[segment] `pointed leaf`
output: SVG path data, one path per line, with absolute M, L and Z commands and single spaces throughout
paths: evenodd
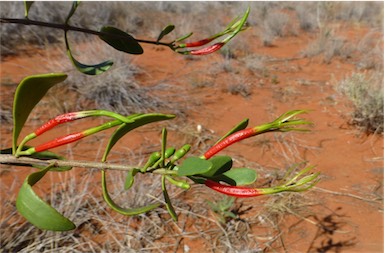
M 67 50 L 67 54 L 71 61 L 74 66 L 82 73 L 89 75 L 97 75 L 103 73 L 109 69 L 113 64 L 113 62 L 108 60 L 98 64 L 94 65 L 86 65 L 78 61 L 73 57 L 68 41 L 67 36 L 67 32 L 65 32 L 65 41 Z
M 210 161 L 196 157 L 187 157 L 178 168 L 177 172 L 178 176 L 191 176 L 199 174 L 203 174 L 209 171 L 213 166 L 213 165 Z
M 33 154 L 28 157 L 32 158 L 36 158 L 42 160 L 50 160 L 52 159 L 65 160 L 65 158 L 54 153 L 49 151 L 44 151 L 42 152 L 38 152 Z M 9 165 L 22 166 L 29 167 L 33 167 L 41 169 L 45 168 L 47 166 L 42 166 L 38 164 L 28 165 L 30 164 L 20 163 L 13 163 Z M 51 171 L 65 171 L 70 170 L 73 168 L 70 166 L 63 166 L 61 167 L 53 167 L 52 166 Z M 8 148 L 6 149 L 0 150 L 0 154 L 12 154 L 12 148 Z M 32 147 L 30 146 L 24 146 L 22 150 L 26 150 Z
M 231 185 L 236 185 L 238 186 L 251 184 L 255 182 L 257 178 L 257 174 L 255 170 L 247 168 L 234 168 L 222 174 L 212 178 L 211 179 L 215 181 L 222 181 L 227 183 Z
M 192 36 L 193 35 L 192 31 L 191 33 L 185 35 L 180 37 L 181 38 L 178 38 L 174 41 L 177 42 L 182 41 Z
M 52 74 L 35 75 L 27 77 L 21 81 L 16 89 L 14 98 L 13 111 L 13 118 L 14 122 L 13 133 L 13 153 L 16 152 L 17 141 L 21 131 L 30 113 L 36 105 L 43 97 L 50 88 L 54 86 L 54 85 L 63 81 L 67 78 L 67 75 L 62 73 L 50 73 Z
M 44 169 L 40 171 L 31 174 L 27 177 L 22 186 L 17 197 L 16 206 L 20 214 L 26 218 L 30 223 L 39 228 L 44 230 L 63 231 L 67 231 L 76 228 L 75 224 L 71 221 L 59 213 L 56 209 L 52 208 L 49 204 L 44 201 L 33 191 L 32 186 L 36 183 L 50 170 L 50 165 Z
M 175 29 L 175 26 L 170 24 L 171 25 L 166 26 L 161 32 L 158 37 L 157 42 L 158 42 L 165 36 L 171 32 Z
M 207 177 L 212 177 L 216 175 L 222 174 L 232 168 L 232 158 L 228 156 L 216 156 L 208 160 L 209 161 L 213 164 L 212 168 L 208 171 L 205 173 L 201 174 L 202 176 Z
M 113 146 L 115 145 L 117 141 L 129 132 L 134 129 L 141 126 L 151 123 L 159 121 L 167 120 L 171 119 L 175 117 L 175 116 L 176 115 L 151 113 L 152 114 L 144 114 L 134 115 L 128 116 L 135 122 L 129 123 L 124 123 L 113 133 L 105 150 L 104 157 L 103 155 L 103 160 L 105 160 Z
M 248 125 L 249 119 L 245 118 L 247 119 L 245 119 L 238 124 L 232 129 L 217 141 L 216 144 L 218 143 L 230 135 L 238 131 L 245 129 Z
M 135 168 L 127 172 L 126 181 L 125 179 L 124 189 L 127 190 L 131 188 L 134 182 L 134 178 L 138 171 L 139 172 L 140 170 Z
M 112 209 L 121 214 L 130 216 L 132 215 L 136 215 L 140 214 L 145 213 L 158 207 L 160 205 L 158 204 L 151 204 L 143 207 L 133 208 L 123 208 L 117 205 L 111 198 L 108 192 L 106 180 L 106 173 L 103 169 L 102 172 L 102 185 L 103 197 L 106 202 Z
M 100 32 L 103 33 L 98 37 L 101 39 L 111 46 L 117 50 L 125 52 L 131 54 L 140 54 L 144 53 L 142 48 L 135 38 L 123 31 L 113 27 L 106 26 L 102 28 Z
M 165 183 L 165 176 L 162 176 L 162 190 L 166 205 L 166 207 L 169 213 L 175 222 L 176 220 L 177 222 L 178 218 L 177 215 L 174 209 L 168 194 L 167 189 Z
M 35 1 L 24 1 L 25 13 L 25 18 L 28 18 L 29 11 L 31 7 L 34 2 Z

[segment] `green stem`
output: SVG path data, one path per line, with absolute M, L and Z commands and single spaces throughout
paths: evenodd
M 32 134 L 29 134 L 22 140 L 17 149 L 15 155 L 18 156 L 17 154 L 21 154 L 19 153 L 23 151 L 22 150 L 25 144 L 29 141 L 35 138 L 36 136 L 36 134 L 34 133 L 30 133 Z

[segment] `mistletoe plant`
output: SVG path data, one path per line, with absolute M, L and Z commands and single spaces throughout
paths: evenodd
M 149 40 L 137 39 L 125 32 L 115 27 L 108 26 L 104 26 L 98 31 L 77 27 L 70 25 L 70 21 L 80 4 L 80 1 L 74 1 L 64 23 L 64 24 L 51 23 L 35 20 L 31 20 L 28 16 L 34 1 L 24 1 L 25 12 L 24 19 L 7 18 L 5 17 L 0 18 L 0 23 L 9 23 L 27 25 L 33 25 L 37 26 L 63 30 L 66 49 L 67 54 L 73 65 L 81 72 L 88 75 L 98 75 L 110 69 L 113 64 L 112 60 L 108 60 L 98 64 L 92 65 L 87 65 L 80 62 L 74 58 L 68 39 L 68 32 L 73 31 L 80 32 L 97 36 L 106 43 L 115 49 L 130 54 L 143 54 L 143 49 L 139 43 L 144 43 L 167 47 L 180 54 L 187 55 L 204 55 L 212 53 L 220 49 L 240 32 L 246 29 L 246 22 L 250 11 L 249 7 L 242 17 L 237 17 L 230 22 L 224 30 L 204 39 L 192 42 L 183 42 L 194 34 L 192 32 L 168 42 L 160 41 L 175 29 L 175 26 L 171 24 L 166 26 L 159 34 L 158 38 L 153 41 Z M 229 35 L 219 42 L 206 46 L 209 43 L 225 35 Z M 198 49 L 192 49 L 199 47 Z
M 123 170 L 127 173 L 124 188 L 128 191 L 135 182 L 135 175 L 140 174 L 160 174 L 161 188 L 166 208 L 173 219 L 178 219 L 167 191 L 167 183 L 188 191 L 192 184 L 201 184 L 226 195 L 238 197 L 252 197 L 283 192 L 300 192 L 308 189 L 318 182 L 318 173 L 308 173 L 314 167 L 307 167 L 292 177 L 288 176 L 282 184 L 266 188 L 245 187 L 257 181 L 257 174 L 253 168 L 233 168 L 233 159 L 226 155 L 217 155 L 224 149 L 244 139 L 270 132 L 307 131 L 311 122 L 296 117 L 307 112 L 306 110 L 291 110 L 271 122 L 248 128 L 248 119 L 241 121 L 200 156 L 188 155 L 192 145 L 186 144 L 177 148 L 168 145 L 166 128 L 162 129 L 161 150 L 154 150 L 143 166 L 132 167 L 108 163 L 108 155 L 119 140 L 135 129 L 151 123 L 174 119 L 175 115 L 158 113 L 124 115 L 104 110 L 91 110 L 66 113 L 53 118 L 19 141 L 21 132 L 31 112 L 49 89 L 66 79 L 67 75 L 63 73 L 50 73 L 52 74 L 35 75 L 27 77 L 21 81 L 15 92 L 13 108 L 13 126 L 12 147 L 1 151 L 0 163 L 35 167 L 40 170 L 27 176 L 17 196 L 16 205 L 18 212 L 35 226 L 43 230 L 66 231 L 76 228 L 75 224 L 38 196 L 32 187 L 50 171 L 65 172 L 75 167 L 89 167 L 101 169 L 101 184 L 104 201 L 115 211 L 124 215 L 135 215 L 147 212 L 160 206 L 160 202 L 141 207 L 127 208 L 119 206 L 109 195 L 106 178 L 108 170 Z M 203 40 L 187 43 L 179 43 L 192 35 L 191 33 L 169 43 L 164 43 L 160 40 L 173 30 L 174 26 L 167 26 L 160 34 L 157 40 L 153 42 L 138 40 L 116 28 L 105 27 L 99 32 L 81 29 L 81 31 L 95 34 L 115 48 L 124 52 L 134 54 L 143 52 L 139 43 L 151 43 L 166 46 L 179 53 L 197 55 L 209 54 L 219 49 L 237 34 L 244 29 L 249 10 L 240 18 L 234 19 L 223 31 Z M 48 150 L 74 142 L 86 137 L 111 128 L 116 129 L 110 136 L 100 163 L 94 163 L 68 160 Z M 60 136 L 50 141 L 29 147 L 28 142 L 44 134 L 59 125 L 82 119 L 102 116 L 111 120 L 83 131 Z M 73 58 L 67 39 L 67 31 L 80 29 L 67 24 L 80 3 L 75 1 L 64 25 L 49 24 L 49 26 L 64 30 L 68 55 L 77 69 L 86 74 L 98 74 L 108 69 L 112 63 L 108 61 L 97 65 L 89 66 L 80 63 Z M 20 20 L 1 18 L 1 22 L 7 22 L 48 26 L 46 23 L 29 20 L 27 16 L 33 2 L 26 2 L 25 19 Z M 189 48 L 205 45 L 226 34 L 230 34 L 223 41 L 195 50 L 189 50 Z

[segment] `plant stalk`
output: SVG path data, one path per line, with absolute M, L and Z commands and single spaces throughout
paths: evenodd
M 16 157 L 12 155 L 6 154 L 0 154 L 0 164 L 6 164 L 20 166 L 31 166 L 33 165 L 48 166 L 53 163 L 53 167 L 64 167 L 68 166 L 73 167 L 78 167 L 92 169 L 100 169 L 125 171 L 129 171 L 137 167 L 124 165 L 99 162 L 82 161 L 70 160 L 58 160 L 56 159 L 44 160 L 28 157 Z M 163 169 L 157 169 L 155 170 L 151 170 L 150 173 L 159 174 L 175 174 L 175 171 L 169 171 L 167 172 Z
M 115 37 L 123 38 L 125 37 L 115 34 L 106 33 L 88 29 L 84 28 L 77 27 L 71 26 L 67 24 L 62 24 L 45 22 L 28 19 L 5 18 L 0 18 L 0 23 L 10 23 L 14 24 L 31 25 L 43 27 L 47 27 L 51 28 L 58 29 L 65 31 L 75 31 L 99 36 L 104 35 Z M 144 43 L 172 47 L 170 43 L 168 43 L 153 41 L 148 40 L 138 39 L 135 38 L 136 41 L 140 43 Z

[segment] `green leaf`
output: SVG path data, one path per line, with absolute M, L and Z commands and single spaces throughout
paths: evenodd
M 56 84 L 64 81 L 67 77 L 67 75 L 62 73 L 50 73 L 52 74 L 35 75 L 27 77 L 21 81 L 16 89 L 14 98 L 13 111 L 13 118 L 14 122 L 13 133 L 13 142 L 12 146 L 13 150 L 13 155 L 16 151 L 17 142 L 21 131 L 29 115 L 38 102 L 41 100 L 48 90 Z
M 139 172 L 140 170 L 135 168 L 127 172 L 126 181 L 125 179 L 124 189 L 127 190 L 132 187 L 132 186 L 134 182 L 134 178 L 138 171 Z
M 165 114 L 152 113 L 150 114 L 146 114 L 132 115 L 127 117 L 135 121 L 131 123 L 123 123 L 111 136 L 104 153 L 103 160 L 105 161 L 109 153 L 112 148 L 117 142 L 117 141 L 129 132 L 134 129 L 147 124 L 159 121 L 167 120 L 171 119 L 175 117 L 175 115 Z
M 67 16 L 65 23 L 66 24 L 68 24 L 70 18 L 72 17 L 80 3 L 80 1 L 73 1 L 71 9 L 68 15 Z
M 165 183 L 165 176 L 162 176 L 162 190 L 166 205 L 166 207 L 169 213 L 175 222 L 176 220 L 177 222 L 178 218 L 177 215 L 174 209 L 168 194 L 167 189 Z
M 158 37 L 157 42 L 158 42 L 165 36 L 171 32 L 175 29 L 175 26 L 170 24 L 171 25 L 166 26 L 161 32 Z
M 232 168 L 232 158 L 228 156 L 216 156 L 208 160 L 209 161 L 213 164 L 212 168 L 208 171 L 205 173 L 201 174 L 202 176 L 207 177 L 212 177 L 216 175 L 222 174 Z
M 29 11 L 31 7 L 34 2 L 35 1 L 24 1 L 25 13 L 25 18 L 29 19 L 28 18 Z
M 248 125 L 249 119 L 245 118 L 247 119 L 245 119 L 238 124 L 232 129 L 222 137 L 214 144 L 217 144 L 218 143 L 230 135 L 238 131 L 245 129 Z
M 165 156 L 167 141 L 167 130 L 168 129 L 164 128 L 162 130 L 162 136 L 161 153 L 161 159 L 159 160 L 160 162 L 160 166 L 163 168 L 165 164 Z
M 32 186 L 38 182 L 50 169 L 51 167 L 49 166 L 44 169 L 40 171 L 31 174 L 27 177 L 22 186 L 17 197 L 16 204 L 17 209 L 21 215 L 25 217 L 30 223 L 39 228 L 44 230 L 63 231 L 67 231 L 76 228 L 75 224 L 71 221 L 59 213 L 56 209 L 52 208 L 49 204 L 44 201 L 33 191 Z
M 140 214 L 145 213 L 158 207 L 160 205 L 158 204 L 151 204 L 143 207 L 133 208 L 123 208 L 117 205 L 111 198 L 108 192 L 106 180 L 106 172 L 103 170 L 101 171 L 102 175 L 102 185 L 103 197 L 106 202 L 112 209 L 121 214 L 130 216 L 132 215 L 136 215 Z
M 234 168 L 222 174 L 214 177 L 210 179 L 217 181 L 222 181 L 227 183 L 231 185 L 235 185 L 239 186 L 243 185 L 247 185 L 255 182 L 257 178 L 257 174 L 255 170 L 247 168 Z
M 123 31 L 113 27 L 105 26 L 99 31 L 103 34 L 99 35 L 100 40 L 101 39 L 111 46 L 117 50 L 125 52 L 131 54 L 141 54 L 143 53 L 143 49 L 137 41 L 137 40 L 130 35 Z
M 74 66 L 82 73 L 89 75 L 97 75 L 103 73 L 109 69 L 110 69 L 113 64 L 113 62 L 109 60 L 95 65 L 86 65 L 78 61 L 73 57 L 68 41 L 67 36 L 67 32 L 65 32 L 65 41 L 67 50 L 67 54 L 71 61 Z
M 199 174 L 203 174 L 209 171 L 213 166 L 213 165 L 210 161 L 196 157 L 187 157 L 178 168 L 177 172 L 178 176 L 191 176 Z
M 52 159 L 65 160 L 65 158 L 54 153 L 49 151 L 44 151 L 42 152 L 38 152 L 33 154 L 28 157 L 33 158 L 34 158 L 42 160 L 50 160 Z M 20 163 L 13 163 L 9 165 L 19 166 L 32 167 L 33 167 L 41 169 L 45 168 L 47 166 L 42 166 L 38 164 L 28 165 L 30 164 Z M 63 166 L 61 167 L 53 167 L 52 166 L 51 171 L 67 171 L 72 169 L 72 167 L 70 166 Z M 6 149 L 0 150 L 0 154 L 12 154 L 12 148 L 8 148 Z M 32 147 L 30 146 L 24 146 L 22 150 L 23 151 L 28 149 Z

